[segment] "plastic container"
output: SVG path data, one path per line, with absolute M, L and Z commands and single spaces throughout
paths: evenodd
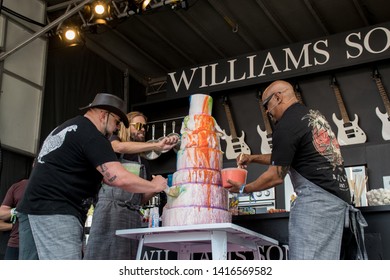
M 247 170 L 246 169 L 238 168 L 225 168 L 221 170 L 222 184 L 223 187 L 228 188 L 232 186 L 226 181 L 229 179 L 233 181 L 240 182 L 238 183 L 242 184 L 246 183 L 247 174 Z
M 123 167 L 128 171 L 138 176 L 139 176 L 140 172 L 140 167 L 142 166 L 138 163 L 128 162 L 124 162 L 126 163 L 122 163 Z
M 167 183 L 168 187 L 172 187 L 173 179 L 173 174 L 168 174 L 167 177 Z
M 159 227 L 159 223 L 160 219 L 159 214 L 159 209 L 158 207 L 154 207 L 150 209 L 149 220 L 149 228 L 154 228 Z

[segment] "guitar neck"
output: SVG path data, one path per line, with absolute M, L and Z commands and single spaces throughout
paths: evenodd
M 232 138 L 237 138 L 237 134 L 234 125 L 230 108 L 228 104 L 227 103 L 223 103 L 224 107 L 227 118 L 230 131 Z
M 388 116 L 390 116 L 390 103 L 389 99 L 382 82 L 381 79 L 376 77 L 377 78 L 374 78 L 375 81 L 380 94 L 387 112 Z
M 268 135 L 272 134 L 272 128 L 267 114 L 266 113 L 265 108 L 263 107 L 261 99 L 259 101 L 260 108 L 262 115 L 265 127 L 267 134 Z
M 297 90 L 296 89 L 295 94 L 300 104 L 301 103 L 303 105 L 304 105 L 303 100 L 301 94 L 299 90 Z
M 332 88 L 336 97 L 337 102 L 342 118 L 344 123 L 350 123 L 350 120 L 348 115 L 347 112 L 346 108 L 343 101 L 339 87 L 335 84 L 332 84 Z

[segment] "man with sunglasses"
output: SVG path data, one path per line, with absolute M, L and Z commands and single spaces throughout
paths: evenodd
M 19 255 L 20 259 L 81 259 L 84 233 L 84 225 L 91 198 L 96 196 L 102 181 L 116 188 L 135 193 L 154 192 L 160 192 L 167 187 L 167 180 L 161 176 L 156 176 L 150 181 L 139 177 L 127 171 L 119 161 L 107 138 L 111 136 L 118 128 L 118 124 L 122 121 L 127 128 L 129 124 L 125 113 L 126 105 L 123 100 L 116 96 L 100 92 L 89 105 L 79 109 L 88 111 L 82 116 L 78 116 L 66 121 L 53 130 L 45 140 L 38 156 L 23 198 L 17 208 L 19 223 L 19 230 L 20 242 Z
M 142 205 L 155 195 L 155 192 L 135 193 L 130 193 L 123 190 L 111 187 L 107 185 L 103 185 L 99 192 L 98 201 L 95 208 L 91 227 L 88 240 L 86 247 L 84 259 L 115 260 L 135 259 L 139 241 L 116 236 L 115 232 L 118 229 L 141 228 L 142 216 L 139 212 Z M 110 138 L 112 147 L 119 157 L 127 162 L 139 165 L 140 172 L 139 176 L 148 180 L 152 178 L 148 162 L 145 158 L 141 157 L 141 153 L 152 151 L 168 151 L 176 145 L 179 139 L 176 136 L 166 137 L 155 143 L 151 143 L 145 142 L 145 136 L 147 117 L 140 112 L 135 111 L 126 114 L 130 125 L 128 129 L 123 125 L 121 125 L 118 135 L 114 135 Z
M 357 216 L 360 218 L 360 228 L 350 228 L 357 232 L 363 232 L 364 219 L 358 211 L 350 205 L 351 201 L 350 191 L 344 167 L 339 144 L 336 137 L 326 119 L 319 111 L 309 109 L 298 102 L 292 85 L 285 81 L 275 81 L 265 89 L 262 97 L 263 105 L 275 123 L 272 139 L 273 143 L 272 154 L 258 155 L 242 155 L 237 158 L 238 166 L 245 167 L 251 163 L 269 164 L 269 168 L 254 181 L 247 184 L 242 185 L 229 181 L 234 185 L 230 190 L 231 192 L 250 193 L 267 189 L 282 184 L 287 173 L 289 174 L 297 197 L 291 206 L 289 225 L 289 259 L 339 259 L 345 221 Z M 361 242 L 358 258 L 366 258 L 364 242 Z M 358 240 L 364 236 L 356 236 Z

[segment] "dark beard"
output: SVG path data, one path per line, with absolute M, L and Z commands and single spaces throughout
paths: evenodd
M 108 140 L 112 135 L 118 135 L 118 129 L 116 129 L 113 133 L 110 134 L 106 129 L 104 135 Z
M 130 140 L 134 142 L 144 142 L 144 139 L 141 139 L 136 136 L 136 134 L 132 133 L 130 135 Z
M 108 129 L 105 129 L 104 136 L 108 139 L 113 135 L 106 130 Z

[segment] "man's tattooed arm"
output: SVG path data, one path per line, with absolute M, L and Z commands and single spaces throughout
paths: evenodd
M 277 169 L 278 176 L 280 179 L 284 179 L 288 172 L 289 168 L 289 166 L 278 166 Z
M 117 177 L 116 175 L 111 176 L 111 175 L 108 171 L 108 169 L 106 165 L 105 164 L 101 164 L 103 165 L 100 165 L 100 171 L 103 175 L 106 180 L 111 183 L 114 182 Z

